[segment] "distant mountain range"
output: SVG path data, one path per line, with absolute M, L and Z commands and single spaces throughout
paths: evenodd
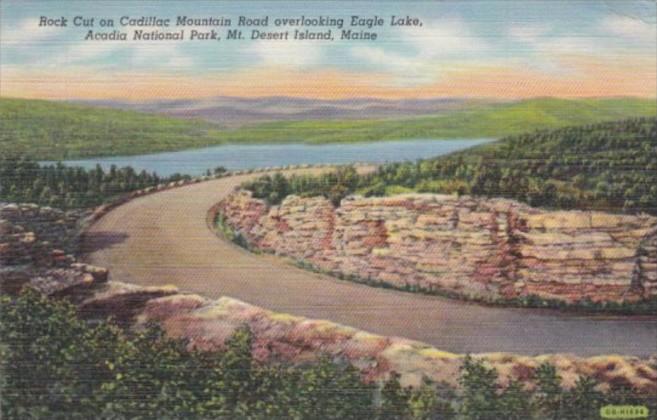
M 382 101 L 363 99 L 344 101 L 316 101 L 285 98 L 239 99 L 224 99 L 228 109 L 242 117 L 242 123 L 222 124 L 176 117 L 162 114 L 184 112 L 187 116 L 199 118 L 204 110 L 219 106 L 222 101 L 174 101 L 129 105 L 119 102 L 97 101 L 78 104 L 0 97 L 0 156 L 24 155 L 41 160 L 52 160 L 102 156 L 120 156 L 198 148 L 223 144 L 304 143 L 308 144 L 369 142 L 410 139 L 454 139 L 499 138 L 513 134 L 643 116 L 655 117 L 657 106 L 654 99 L 625 98 L 579 99 L 537 98 L 507 103 L 481 103 L 459 100 Z M 349 114 L 350 118 L 300 119 L 298 115 L 316 110 L 320 104 Z M 367 119 L 363 109 L 376 109 L 381 106 L 408 114 L 389 118 Z M 266 115 L 270 120 L 276 115 L 285 115 L 285 120 L 247 124 L 246 111 Z M 427 116 L 413 110 L 434 110 Z M 304 110 L 304 104 L 315 106 Z
M 168 115 L 183 118 L 201 119 L 227 126 L 240 125 L 257 122 L 276 121 L 351 119 L 369 119 L 392 118 L 442 114 L 446 112 L 469 108 L 473 105 L 489 104 L 494 102 L 490 101 L 456 98 L 414 99 L 390 100 L 371 98 L 360 98 L 333 100 L 311 99 L 279 96 L 274 97 L 249 98 L 220 96 L 211 98 L 184 100 L 160 100 L 144 102 L 134 102 L 107 100 L 83 100 L 71 101 L 78 104 L 107 107 Z

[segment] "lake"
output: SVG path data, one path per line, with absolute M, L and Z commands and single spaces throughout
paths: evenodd
M 469 139 L 447 140 L 420 139 L 420 140 L 386 141 L 365 143 L 312 145 L 302 144 L 222 145 L 198 149 L 130 156 L 84 159 L 63 161 L 68 165 L 92 168 L 98 163 L 106 170 L 112 165 L 121 166 L 131 166 L 139 171 L 144 170 L 166 176 L 176 173 L 195 175 L 201 175 L 207 170 L 221 165 L 230 170 L 236 170 L 302 164 L 346 164 L 358 162 L 379 163 L 420 159 L 443 155 L 493 141 L 493 139 Z

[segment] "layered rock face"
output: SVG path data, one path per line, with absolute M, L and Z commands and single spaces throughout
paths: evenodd
M 322 197 L 304 198 L 289 196 L 280 205 L 269 208 L 262 200 L 252 198 L 249 191 L 238 191 L 220 203 L 218 209 L 226 223 L 255 247 L 309 263 L 320 269 L 376 283 L 383 283 L 407 290 L 443 291 L 476 298 L 511 298 L 534 295 L 547 299 L 559 299 L 570 303 L 587 299 L 594 301 L 640 300 L 657 296 L 657 218 L 578 211 L 544 211 L 507 199 L 490 199 L 429 194 L 412 194 L 379 198 L 347 197 L 337 209 Z
M 103 283 L 96 283 L 91 287 L 81 284 L 68 288 L 65 294 L 57 292 L 56 296 L 64 296 L 77 305 L 80 316 L 91 319 L 104 319 L 109 316 L 126 328 L 140 329 L 153 322 L 160 324 L 169 336 L 188 340 L 188 347 L 205 351 L 222 351 L 226 341 L 238 329 L 248 325 L 253 334 L 252 357 L 261 362 L 304 364 L 324 356 L 349 362 L 359 369 L 366 380 L 379 381 L 386 379 L 392 371 L 399 373 L 404 386 L 419 386 L 425 378 L 457 388 L 464 355 L 446 352 L 422 343 L 398 337 L 389 337 L 372 334 L 328 321 L 311 319 L 273 312 L 229 297 L 222 297 L 216 300 L 181 292 L 173 286 L 145 287 L 110 281 Z M 623 385 L 642 393 L 651 394 L 657 391 L 657 371 L 654 357 L 643 359 L 639 357 L 607 355 L 586 358 L 563 354 L 526 356 L 504 353 L 487 353 L 473 356 L 484 360 L 499 373 L 500 384 L 506 386 L 511 380 L 520 380 L 530 388 L 534 386 L 535 369 L 546 361 L 553 364 L 562 380 L 562 387 L 571 388 L 581 376 L 594 377 L 600 384 L 600 389 L 605 390 L 613 386 Z M 29 284 L 43 292 L 36 283 Z
M 0 263 L 13 264 L 24 262 L 37 262 L 42 259 L 49 259 L 48 255 L 39 251 L 58 250 L 60 255 L 76 253 L 78 235 L 80 228 L 79 223 L 86 213 L 73 211 L 65 212 L 57 209 L 29 204 L 0 203 L 0 239 Z
M 84 216 L 85 212 L 66 212 L 56 209 L 29 204 L 11 204 L 0 204 L 0 288 L 5 292 L 15 292 L 28 283 L 34 287 L 49 295 L 65 293 L 71 288 L 82 286 L 89 287 L 95 283 L 107 281 L 108 270 L 77 262 L 75 255 L 80 229 L 80 223 Z
M 396 337 L 379 336 L 327 321 L 316 320 L 276 313 L 227 297 L 214 300 L 196 295 L 183 293 L 171 286 L 143 287 L 108 280 L 108 269 L 77 262 L 75 255 L 67 255 L 63 258 L 45 258 L 56 250 L 51 243 L 29 229 L 35 219 L 40 219 L 40 232 L 53 232 L 61 225 L 59 216 L 48 222 L 38 214 L 63 215 L 57 211 L 27 206 L 28 211 L 19 212 L 20 206 L 10 205 L 11 222 L 6 218 L 0 221 L 0 243 L 13 251 L 0 264 L 0 279 L 4 293 L 15 293 L 22 287 L 31 287 L 49 296 L 66 298 L 77 306 L 79 314 L 85 318 L 104 319 L 110 316 L 124 327 L 138 329 L 151 322 L 158 322 L 170 336 L 188 339 L 190 347 L 211 351 L 222 349 L 225 341 L 240 327 L 248 325 L 254 335 L 253 356 L 260 361 L 282 361 L 302 364 L 324 355 L 347 360 L 360 369 L 366 379 L 376 381 L 386 378 L 392 371 L 399 372 L 404 385 L 419 385 L 424 376 L 457 387 L 463 356 L 442 351 L 419 342 Z M 636 357 L 604 356 L 585 358 L 558 354 L 533 357 L 499 353 L 477 355 L 499 371 L 502 385 L 517 378 L 532 387 L 535 368 L 546 361 L 555 365 L 565 387 L 572 387 L 580 375 L 594 376 L 604 389 L 614 385 L 625 385 L 642 393 L 657 392 L 657 371 L 654 358 L 642 359 Z M 249 219 L 253 228 L 261 205 L 248 199 L 252 212 L 243 213 L 245 222 Z M 77 235 L 77 230 L 71 229 L 59 241 L 67 241 Z M 378 235 L 372 235 L 372 246 L 379 246 Z M 0 206 L 0 214 L 5 215 L 4 206 Z M 381 226 L 372 226 L 377 233 Z

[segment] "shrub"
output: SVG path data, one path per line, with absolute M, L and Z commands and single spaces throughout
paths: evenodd
M 138 332 L 123 330 L 109 321 L 97 321 L 92 325 L 78 318 L 74 306 L 62 301 L 50 300 L 27 288 L 18 297 L 0 296 L 0 415 L 7 419 L 165 418 L 169 419 L 232 418 L 439 419 L 455 418 L 457 413 L 465 419 L 597 419 L 600 407 L 609 403 L 648 405 L 652 411 L 656 408 L 654 398 L 621 386 L 614 387 L 608 395 L 599 392 L 593 379 L 581 376 L 572 390 L 561 389 L 555 367 L 545 363 L 535 371 L 536 391 L 526 391 L 520 382 L 512 382 L 505 388 L 499 387 L 497 371 L 468 356 L 464 359 L 460 378 L 461 390 L 441 389 L 426 379 L 417 389 L 403 388 L 399 375 L 393 372 L 381 388 L 362 380 L 359 370 L 345 361 L 324 357 L 300 367 L 258 363 L 252 358 L 253 336 L 247 327 L 237 329 L 220 352 L 203 352 L 188 348 L 187 341 L 168 338 L 158 326 L 150 325 Z

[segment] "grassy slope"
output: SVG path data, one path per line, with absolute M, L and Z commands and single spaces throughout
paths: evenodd
M 203 122 L 174 119 L 168 117 L 120 110 L 97 108 L 36 100 L 0 99 L 0 149 L 25 154 L 37 159 L 62 159 L 88 156 L 147 153 L 153 151 L 172 150 L 214 144 L 212 133 L 213 126 Z
M 185 149 L 227 143 L 305 142 L 312 143 L 345 142 L 422 138 L 461 138 L 496 137 L 530 131 L 539 128 L 555 128 L 571 125 L 618 119 L 630 116 L 647 116 L 657 114 L 657 107 L 654 100 L 626 99 L 606 99 L 569 100 L 540 98 L 510 104 L 481 106 L 465 111 L 456 111 L 442 115 L 398 120 L 299 121 L 266 123 L 229 130 L 204 122 L 178 119 L 129 111 L 96 108 L 44 101 L 0 98 L 0 150 L 27 154 L 37 159 L 61 159 L 107 155 L 125 155 Z
M 629 98 L 601 100 L 597 99 L 572 100 L 540 98 L 510 104 L 482 106 L 466 111 L 460 111 L 434 116 L 400 120 L 374 121 L 322 121 L 286 122 L 263 124 L 253 129 L 255 135 L 257 130 L 268 129 L 279 139 L 295 140 L 300 138 L 313 143 L 363 141 L 414 138 L 457 138 L 496 137 L 527 132 L 536 129 L 547 129 L 610 120 L 616 120 L 631 116 L 648 116 L 657 114 L 657 106 L 654 100 L 642 100 Z M 247 132 L 247 128 L 240 131 Z

